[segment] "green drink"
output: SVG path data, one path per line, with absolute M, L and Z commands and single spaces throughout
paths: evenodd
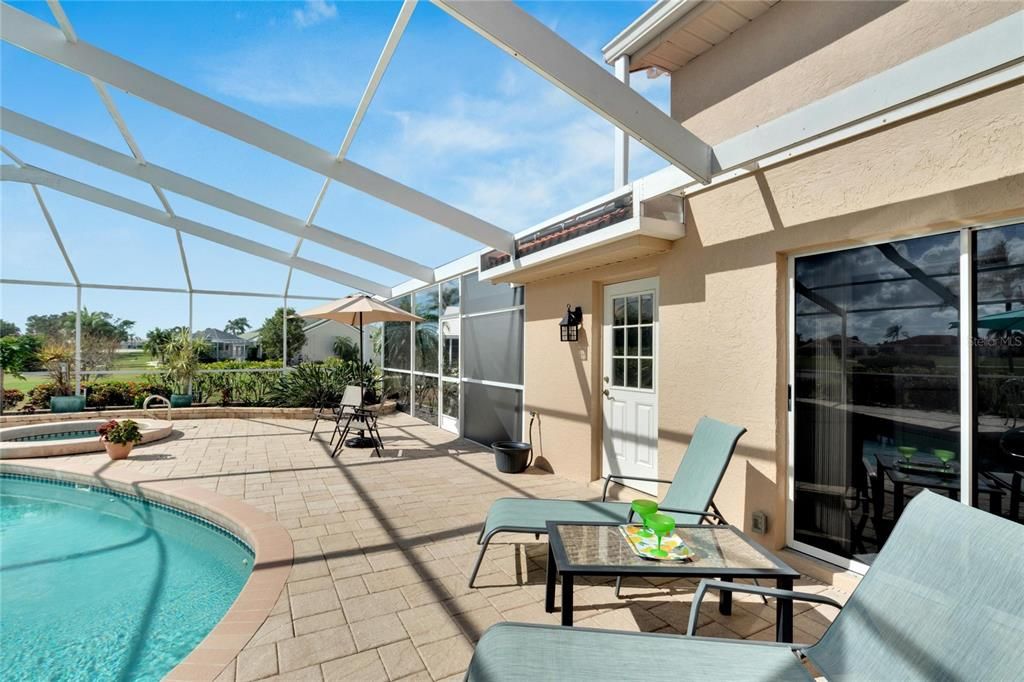
M 649 552 L 654 556 L 661 558 L 668 556 L 668 552 L 661 549 L 661 544 L 663 537 L 672 533 L 675 527 L 675 518 L 664 514 L 656 513 L 650 516 L 647 520 L 649 526 L 657 536 L 658 540 L 658 547 Z
M 634 499 L 631 504 L 631 509 L 643 520 L 643 528 L 636 533 L 643 537 L 652 537 L 653 533 L 649 530 L 648 519 L 650 516 L 657 513 L 658 507 L 657 503 L 653 500 L 641 499 Z
M 896 448 L 904 460 L 907 464 L 910 464 L 914 454 L 916 453 L 916 447 L 910 446 L 900 446 Z
M 949 468 L 949 462 L 956 459 L 956 453 L 950 450 L 940 449 L 934 449 L 933 452 L 934 456 L 942 462 L 944 470 Z

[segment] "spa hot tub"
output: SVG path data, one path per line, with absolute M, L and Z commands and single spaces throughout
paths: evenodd
M 95 429 L 107 421 L 107 419 L 89 419 L 83 420 L 53 422 L 4 428 L 0 429 L 0 459 L 26 458 L 78 454 L 105 450 Z M 173 426 L 172 422 L 152 419 L 137 419 L 142 436 L 141 444 L 163 439 L 170 435 Z

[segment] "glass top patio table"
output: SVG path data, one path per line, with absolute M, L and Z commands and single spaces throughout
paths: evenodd
M 779 589 L 792 590 L 793 581 L 801 575 L 736 528 L 728 525 L 679 525 L 674 531 L 696 554 L 692 561 L 660 561 L 642 558 L 634 553 L 621 533 L 617 524 L 548 522 L 549 552 L 547 577 L 546 610 L 554 612 L 555 575 L 562 577 L 562 625 L 572 625 L 572 585 L 574 576 L 634 576 L 696 578 L 717 578 L 728 581 L 737 578 L 765 578 L 775 580 Z M 792 601 L 779 598 L 777 602 L 777 640 L 792 641 Z M 731 611 L 731 593 L 723 591 L 719 604 L 720 611 L 727 616 Z

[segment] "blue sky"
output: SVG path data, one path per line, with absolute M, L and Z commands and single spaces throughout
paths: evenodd
M 612 189 L 612 126 L 429 3 L 420 2 L 347 157 L 510 230 L 517 231 Z M 338 147 L 399 8 L 394 2 L 67 2 L 63 5 L 80 38 L 334 152 Z M 315 174 L 122 92 L 110 91 L 148 160 L 299 217 L 307 216 L 322 181 Z M 185 287 L 173 230 L 42 189 L 82 282 Z M 125 153 L 130 153 L 86 77 L 3 43 L 0 58 L 3 106 Z M 473 241 L 334 182 L 316 223 L 434 267 L 481 248 Z M 7 279 L 72 281 L 27 185 L 0 184 L 0 272 Z M 598 62 L 601 46 L 651 5 L 644 2 L 524 2 L 521 6 Z M 194 287 L 282 293 L 287 268 L 183 235 Z M 149 186 L 4 133 L 3 145 L 27 162 L 159 208 Z M 84 305 L 137 321 L 136 332 L 187 322 L 187 296 L 83 290 Z M 179 215 L 291 252 L 294 237 L 170 193 L 170 204 Z M 0 286 L 0 317 L 22 324 L 28 315 L 74 309 L 74 289 Z M 195 327 L 219 326 L 240 314 L 259 324 L 281 301 L 217 296 L 196 296 Z M 407 277 L 307 241 L 300 255 L 393 286 Z M 296 271 L 291 290 L 295 294 L 340 296 L 349 292 L 338 284 Z M 668 79 L 634 74 L 632 85 L 664 110 L 668 105 Z M 631 173 L 636 178 L 666 165 L 661 159 L 634 143 Z M 55 23 L 44 2 L 13 4 L 43 20 Z

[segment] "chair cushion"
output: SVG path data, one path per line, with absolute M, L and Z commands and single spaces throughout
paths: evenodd
M 546 522 L 551 521 L 582 521 L 616 523 L 625 523 L 631 507 L 628 503 L 589 501 L 518 498 L 500 498 L 492 504 L 485 522 L 484 535 L 498 528 L 514 528 L 525 532 L 546 533 Z
M 761 643 L 653 634 L 509 623 L 500 623 L 488 629 L 478 643 L 466 676 L 468 682 L 579 680 L 590 682 L 641 680 L 645 682 L 692 680 L 805 681 L 812 679 L 788 647 Z

